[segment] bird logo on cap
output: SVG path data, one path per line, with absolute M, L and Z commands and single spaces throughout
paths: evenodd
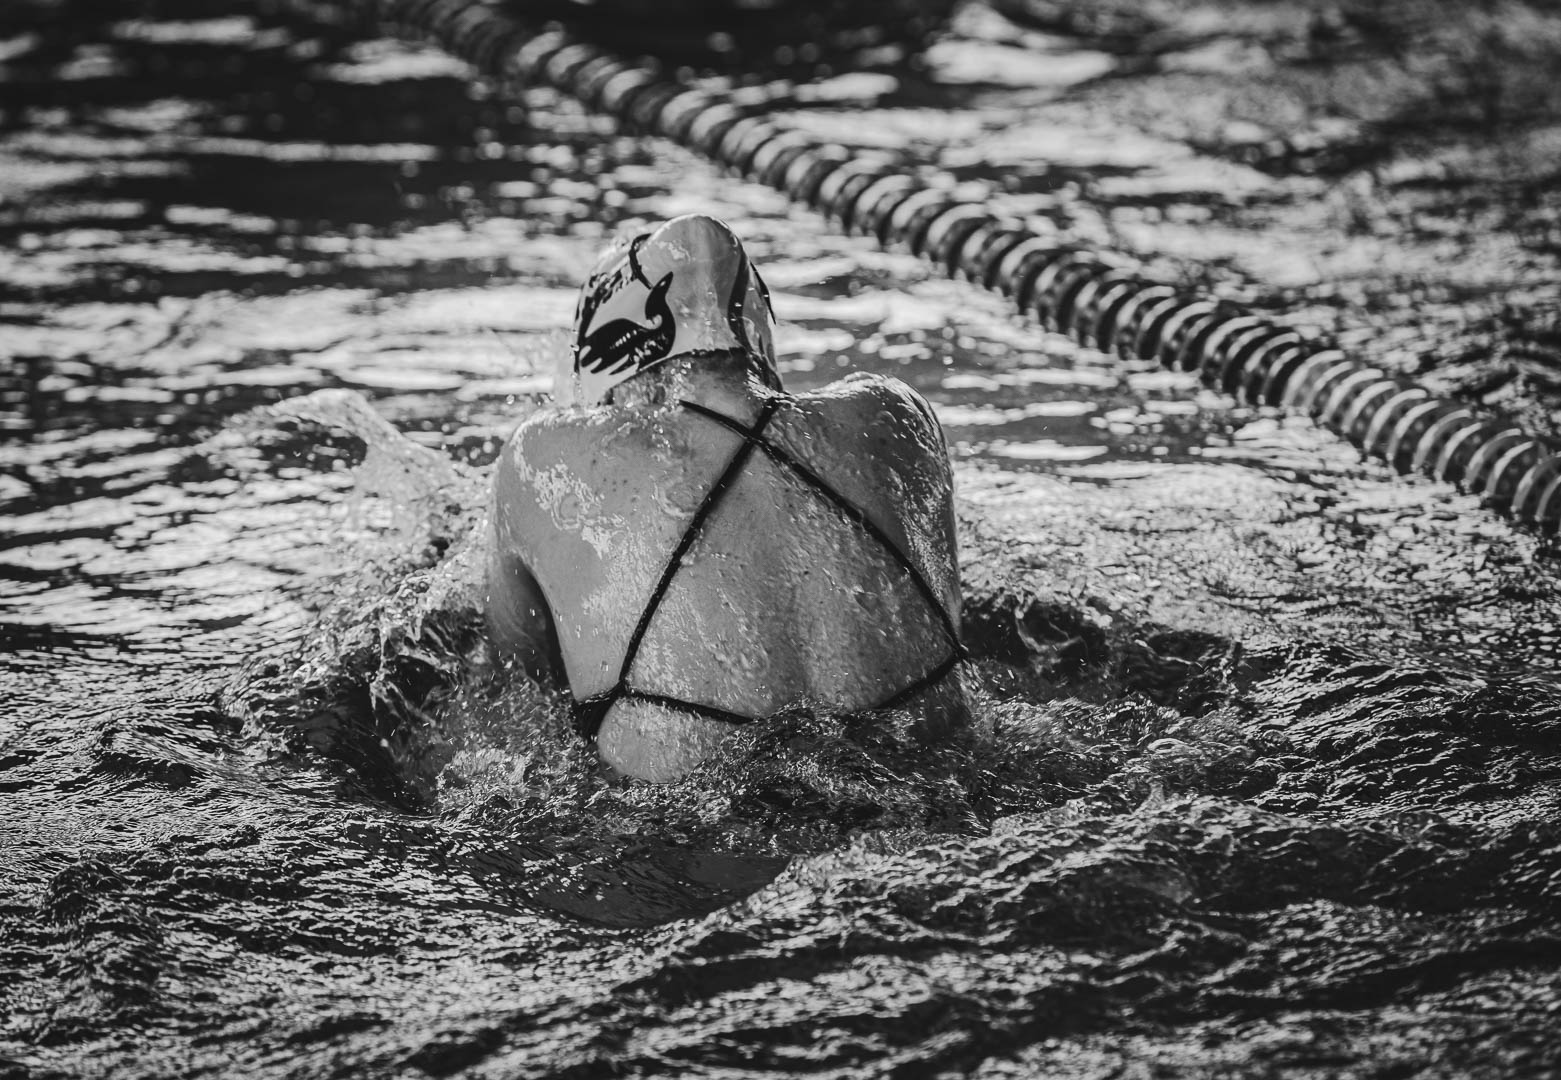
M 572 374 L 580 402 L 600 402 L 614 386 L 672 357 L 694 353 L 731 353 L 741 356 L 767 385 L 778 386 L 771 331 L 773 316 L 768 290 L 737 239 L 721 221 L 702 215 L 687 215 L 610 249 L 583 287 L 577 311 Z

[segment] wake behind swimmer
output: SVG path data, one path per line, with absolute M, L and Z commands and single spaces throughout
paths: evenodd
M 950 469 L 940 427 L 925 400 L 899 379 L 856 374 L 810 394 L 787 394 L 776 371 L 769 292 L 734 234 L 715 218 L 691 214 L 608 248 L 582 287 L 571 354 L 557 382 L 560 403 L 530 416 L 510 438 L 495 469 L 486 616 L 495 650 L 541 678 L 563 679 L 572 695 L 576 728 L 614 769 L 637 778 L 665 782 L 687 773 L 738 725 L 803 703 L 850 712 L 895 708 L 912 713 L 916 735 L 929 742 L 969 722 L 961 679 L 960 596 Z

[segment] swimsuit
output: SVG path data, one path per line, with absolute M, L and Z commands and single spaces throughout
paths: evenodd
M 950 655 L 923 675 L 872 708 L 881 710 L 899 705 L 942 680 L 968 655 L 950 616 L 921 572 L 880 527 L 811 469 L 783 449 L 762 438 L 764 430 L 787 396 L 777 394 L 764 405 L 752 427 L 702 405 L 684 400 L 679 405 L 740 435 L 744 440 L 698 507 L 674 550 L 633 631 L 615 684 L 602 692 L 573 703 L 575 729 L 588 741 L 594 741 L 611 707 L 621 700 L 644 701 L 725 723 L 742 724 L 757 718 L 708 705 L 674 698 L 630 686 L 628 678 L 647 629 L 690 548 L 698 538 L 705 523 L 756 450 L 792 472 L 881 545 L 906 572 L 937 615 L 950 646 Z

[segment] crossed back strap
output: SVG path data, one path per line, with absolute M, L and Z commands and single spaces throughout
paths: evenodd
M 750 722 L 753 717 L 712 706 L 636 689 L 629 684 L 629 677 L 648 628 L 689 550 L 700 536 L 706 523 L 756 450 L 792 473 L 880 544 L 907 573 L 936 615 L 951 646 L 949 656 L 913 682 L 873 707 L 879 709 L 897 706 L 940 680 L 968 655 L 953 624 L 952 617 L 918 567 L 882 528 L 805 464 L 761 436 L 786 398 L 776 395 L 765 404 L 751 426 L 698 403 L 682 400 L 679 405 L 736 433 L 743 440 L 702 501 L 669 558 L 632 633 L 616 682 L 610 688 L 575 703 L 575 726 L 588 741 L 594 741 L 609 711 L 619 700 L 637 700 L 674 708 L 721 722 L 737 724 Z

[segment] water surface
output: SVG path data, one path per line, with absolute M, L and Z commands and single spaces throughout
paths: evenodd
M 549 92 L 504 101 L 432 50 L 170 3 L 154 18 L 102 22 L 64 4 L 5 15 L 0 149 L 0 347 L 4 347 L 0 567 L 0 1054 L 14 1075 L 558 1075 L 603 1072 L 706 1075 L 1545 1075 L 1557 1068 L 1561 765 L 1554 549 L 1441 484 L 1396 477 L 1298 419 L 1229 407 L 1183 378 L 1079 349 L 1010 318 L 1002 301 L 860 241 L 669 146 L 627 138 Z M 979 730 L 931 759 L 908 752 L 895 727 L 801 713 L 745 728 L 724 755 L 678 786 L 613 783 L 570 735 L 556 695 L 491 670 L 482 647 L 476 547 L 489 468 L 505 436 L 546 395 L 582 274 L 612 232 L 694 209 L 731 220 L 775 289 L 783 374 L 798 389 L 862 369 L 901 376 L 934 402 L 954 455 Z M 1358 165 L 1375 129 L 1321 125 L 1312 159 L 1271 154 L 1192 80 L 1228 86 L 1299 31 L 1261 5 L 1237 6 L 1260 32 L 1170 36 L 1150 71 L 1104 25 L 1084 38 L 967 7 L 924 61 L 768 90 L 796 122 L 847 140 L 895 139 L 1064 233 L 1338 334 L 1374 359 L 1548 419 L 1541 286 L 1555 283 L 1554 252 L 1531 240 L 1553 201 L 1476 215 L 1489 191 L 1542 168 L 1512 154 L 1494 180 L 1418 187 L 1410 164 L 1472 154 L 1467 133 Z M 1453 233 L 1397 226 L 1409 201 L 1444 207 Z M 1156 92 L 1205 103 L 1173 126 Z M 1534 123 L 1504 139 L 1537 145 Z

